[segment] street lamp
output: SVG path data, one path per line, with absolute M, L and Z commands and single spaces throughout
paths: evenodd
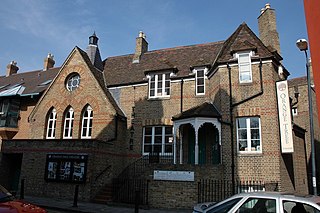
M 311 84 L 311 80 L 309 66 L 309 61 L 307 52 L 308 48 L 308 43 L 306 39 L 298 39 L 296 43 L 297 46 L 300 50 L 305 52 L 306 62 L 307 77 L 308 89 L 308 102 L 309 106 L 310 126 L 310 134 L 311 152 L 312 180 L 313 194 L 316 195 L 317 195 L 316 173 L 315 158 L 315 151 L 314 136 L 313 117 L 313 105 L 312 101 Z

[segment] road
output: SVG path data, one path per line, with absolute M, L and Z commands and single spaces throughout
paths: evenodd
M 67 213 L 68 211 L 55 210 L 47 209 L 46 209 L 48 213 Z

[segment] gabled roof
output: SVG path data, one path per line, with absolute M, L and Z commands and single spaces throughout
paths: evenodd
M 79 52 L 84 60 L 88 66 L 91 72 L 99 84 L 101 88 L 104 92 L 113 106 L 119 116 L 125 117 L 125 115 L 124 113 L 118 105 L 109 91 L 106 86 L 104 80 L 103 72 L 99 70 L 91 63 L 90 59 L 85 51 L 84 51 L 78 47 L 76 47 L 76 48 Z
M 20 96 L 36 95 L 40 94 L 47 89 L 50 83 L 54 78 L 57 74 L 60 68 L 56 67 L 57 68 L 52 68 L 45 71 L 41 70 L 33 71 L 29 72 L 25 72 L 9 75 L 11 76 L 5 77 L 5 76 L 0 78 L 0 96 L 7 96 L 22 95 Z
M 226 41 L 219 57 L 218 62 L 219 63 L 225 63 L 231 61 L 229 60 L 234 60 L 232 53 L 238 51 L 251 50 L 255 50 L 256 54 L 259 58 L 265 58 L 274 57 L 274 55 L 262 42 L 253 32 L 248 26 L 246 23 L 242 23 L 236 30 Z
M 213 63 L 223 45 L 223 41 L 216 42 L 196 45 L 195 45 L 156 50 L 147 52 L 141 55 L 139 63 L 132 63 L 134 54 L 127 55 L 107 58 L 104 62 L 104 71 L 106 82 L 108 86 L 124 85 L 133 83 L 146 82 L 145 76 L 145 72 L 164 70 L 177 70 L 177 77 L 184 77 L 190 75 L 190 67 L 209 65 Z
M 188 118 L 201 117 L 216 118 L 220 118 L 221 116 L 220 112 L 217 109 L 214 105 L 213 103 L 206 102 L 202 104 L 194 107 L 179 114 L 172 117 L 172 120 L 179 120 Z

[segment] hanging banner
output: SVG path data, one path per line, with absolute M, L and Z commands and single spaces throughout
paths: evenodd
M 277 93 L 279 124 L 280 128 L 281 144 L 281 149 L 282 153 L 290 153 L 294 152 L 293 145 L 293 138 L 291 113 L 290 100 L 289 101 L 288 87 L 287 80 L 283 81 L 276 82 Z

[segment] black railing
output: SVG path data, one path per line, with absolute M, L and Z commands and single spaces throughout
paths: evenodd
M 113 202 L 117 203 L 121 203 L 134 204 L 137 202 L 136 199 L 137 194 L 138 196 L 140 205 L 148 205 L 148 193 L 149 181 L 144 179 L 130 179 L 117 178 L 113 179 L 113 185 L 112 198 Z
M 260 181 L 237 181 L 235 185 L 235 190 L 232 189 L 232 181 L 221 180 L 217 180 L 203 179 L 205 180 L 200 180 L 198 183 L 198 201 L 199 203 L 208 202 L 218 202 L 227 198 L 233 195 L 233 190 L 237 193 L 245 192 L 264 191 L 278 191 L 278 184 L 276 183 L 267 183 Z
M 149 153 L 151 154 L 145 155 L 144 155 L 140 158 L 126 167 L 119 175 L 118 178 L 140 178 L 145 172 L 149 164 L 173 164 L 173 155 L 171 154 Z

